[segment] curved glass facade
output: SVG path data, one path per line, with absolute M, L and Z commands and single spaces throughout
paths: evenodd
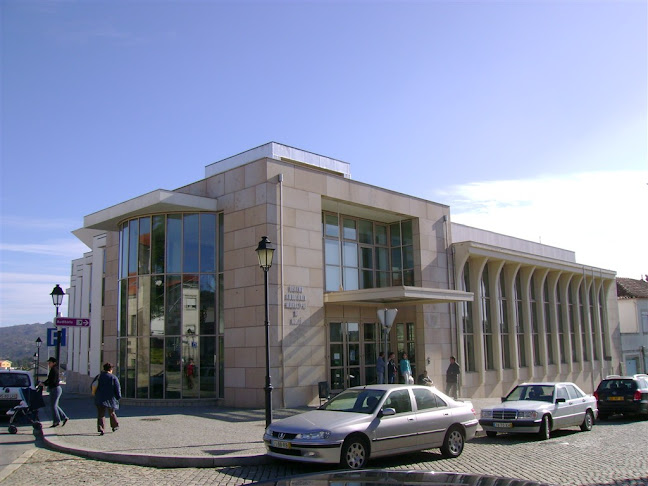
M 124 221 L 120 226 L 119 291 L 119 376 L 125 397 L 147 399 L 201 399 L 223 397 L 223 234 L 223 213 L 170 213 L 145 216 Z

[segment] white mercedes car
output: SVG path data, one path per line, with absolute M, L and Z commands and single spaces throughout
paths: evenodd
M 582 431 L 590 431 L 598 413 L 596 399 L 591 395 L 586 394 L 575 384 L 567 382 L 551 383 L 547 381 L 537 383 L 524 383 L 515 387 L 507 396 L 502 398 L 502 403 L 494 407 L 482 409 L 479 423 L 489 437 L 494 437 L 499 433 L 536 433 L 543 439 L 548 439 L 554 430 L 575 426 L 579 426 Z
M 439 447 L 444 457 L 457 457 L 462 453 L 465 441 L 474 437 L 478 423 L 475 411 L 471 403 L 454 400 L 433 387 L 412 385 L 370 385 L 347 389 L 317 409 L 274 422 L 266 430 L 263 438 L 269 457 L 307 462 L 328 463 L 341 463 L 342 467 L 363 468 L 370 458 L 374 458 Z

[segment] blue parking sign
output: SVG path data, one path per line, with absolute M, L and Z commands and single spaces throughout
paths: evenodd
M 57 328 L 47 328 L 47 346 L 53 347 L 57 347 Z M 64 327 L 61 331 L 61 344 L 60 342 L 61 347 L 66 346 L 66 331 L 67 331 Z

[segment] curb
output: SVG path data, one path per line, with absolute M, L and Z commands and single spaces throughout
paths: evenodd
M 264 454 L 245 456 L 210 457 L 204 456 L 167 456 L 112 452 L 87 449 L 80 449 L 66 444 L 58 439 L 58 435 L 51 433 L 43 435 L 43 440 L 47 447 L 56 451 L 87 458 L 109 462 L 132 465 L 146 466 L 160 468 L 203 468 L 245 465 L 262 465 L 271 463 L 272 459 Z

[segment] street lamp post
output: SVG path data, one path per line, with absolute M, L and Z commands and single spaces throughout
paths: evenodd
M 42 342 L 41 338 L 37 336 L 36 343 L 37 348 L 36 357 L 36 368 L 35 379 L 36 383 L 38 383 L 39 375 L 39 371 L 40 353 L 40 349 Z
M 269 304 L 268 281 L 268 272 L 272 264 L 273 256 L 275 249 L 266 236 L 262 236 L 256 251 L 258 257 L 259 265 L 264 272 L 265 308 L 265 365 L 266 369 L 265 392 L 265 406 L 266 428 L 272 423 L 272 388 L 270 370 L 269 333 Z
M 61 331 L 59 326 L 56 326 L 56 318 L 59 317 L 59 308 L 63 302 L 63 298 L 65 294 L 62 288 L 57 284 L 51 293 L 53 304 L 56 308 L 55 322 L 57 339 L 56 342 L 56 358 L 59 368 L 60 366 L 60 361 Z

